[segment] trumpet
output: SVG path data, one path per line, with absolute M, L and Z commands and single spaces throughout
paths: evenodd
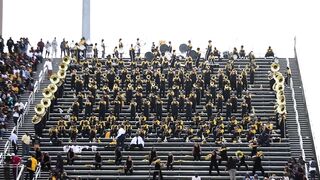
M 280 69 L 280 65 L 279 64 L 274 62 L 274 63 L 271 64 L 271 71 L 274 72 L 278 72 Z
M 50 82 L 54 84 L 58 84 L 60 80 L 60 79 L 57 73 L 53 73 L 50 77 Z
M 50 107 L 51 103 L 51 99 L 47 98 L 42 98 L 41 100 L 41 104 L 46 108 Z
M 35 111 L 38 116 L 43 116 L 45 113 L 45 108 L 43 104 L 37 104 L 34 108 Z

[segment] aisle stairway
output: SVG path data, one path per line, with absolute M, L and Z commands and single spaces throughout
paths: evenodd
M 123 160 L 129 155 L 133 156 L 134 170 L 134 175 L 125 175 L 120 168 L 124 167 L 114 165 L 114 149 L 107 146 L 113 139 L 101 138 L 101 143 L 93 142 L 89 144 L 88 139 L 79 137 L 77 142 L 70 143 L 68 138 L 61 138 L 62 142 L 62 146 L 54 146 L 49 142 L 48 129 L 56 124 L 61 116 L 57 109 L 62 108 L 65 115 L 74 100 L 73 92 L 70 88 L 70 74 L 68 74 L 63 98 L 58 99 L 58 103 L 50 114 L 50 119 L 47 124 L 42 141 L 41 146 L 43 152 L 49 152 L 54 165 L 56 159 L 56 155 L 60 152 L 65 159 L 66 154 L 63 150 L 63 146 L 67 145 L 92 146 L 98 146 L 97 150 L 101 153 L 103 160 L 102 170 L 96 170 L 91 166 L 94 161 L 94 153 L 89 149 L 84 149 L 75 161 L 75 165 L 65 165 L 65 170 L 70 178 L 80 177 L 83 179 L 135 179 L 139 180 L 144 179 L 149 179 L 153 172 L 153 166 L 149 166 L 145 160 L 152 147 L 156 149 L 158 155 L 162 161 L 166 161 L 167 153 L 172 152 L 175 157 L 175 163 L 172 171 L 163 170 L 164 179 L 189 179 L 196 173 L 200 175 L 202 179 L 229 179 L 228 174 L 225 170 L 225 162 L 220 166 L 221 176 L 217 176 L 216 171 L 213 171 L 213 175 L 209 176 L 208 172 L 209 168 L 209 161 L 204 161 L 204 156 L 220 146 L 213 143 L 212 138 L 209 138 L 208 143 L 202 145 L 202 156 L 201 161 L 193 161 L 192 152 L 193 143 L 189 142 L 185 142 L 182 138 L 174 138 L 168 139 L 168 142 L 159 142 L 154 133 L 149 135 L 145 140 L 145 148 L 140 151 L 123 151 Z M 275 115 L 273 109 L 275 98 L 274 92 L 269 90 L 269 82 L 267 78 L 267 74 L 270 69 L 271 60 L 257 59 L 257 64 L 259 68 L 256 73 L 254 86 L 249 85 L 249 91 L 253 94 L 252 103 L 255 109 L 256 115 L 261 117 L 264 124 L 268 118 Z M 261 147 L 257 150 L 262 150 L 265 156 L 262 162 L 266 174 L 275 174 L 279 176 L 283 175 L 284 165 L 291 156 L 291 148 L 289 138 L 285 138 L 280 142 L 272 142 L 270 147 Z M 228 155 L 233 156 L 237 150 L 243 150 L 248 156 L 250 153 L 247 140 L 243 136 L 242 143 L 235 143 L 231 142 L 232 133 L 226 130 L 225 137 L 227 141 L 226 145 L 229 148 Z M 124 104 L 120 118 L 120 122 L 125 116 L 129 118 L 129 106 Z M 243 69 L 248 63 L 248 60 L 240 60 L 235 62 L 235 67 Z M 240 180 L 248 172 L 241 168 L 237 175 Z M 197 112 L 202 112 L 205 99 L 202 97 L 201 105 L 197 106 Z M 252 170 L 252 159 L 246 160 L 249 165 L 249 170 Z M 223 68 L 227 61 L 225 59 L 218 63 Z M 133 135 L 136 130 L 135 122 L 130 122 L 133 128 Z M 279 137 L 279 130 L 275 130 L 276 134 L 271 135 L 274 137 Z M 166 107 L 167 98 L 161 98 L 164 102 L 164 107 Z M 126 144 L 130 142 L 131 138 L 126 138 Z M 128 59 L 125 59 L 125 66 L 128 66 Z M 239 118 L 241 115 L 238 111 L 235 115 Z M 166 109 L 164 110 L 163 117 L 167 115 Z M 186 114 L 180 113 L 183 120 Z M 151 119 L 146 123 L 152 124 Z M 192 123 L 184 121 L 186 125 Z M 83 114 L 80 114 L 80 121 Z M 205 119 L 205 114 L 201 116 Z M 45 178 L 47 174 L 41 176 Z M 242 102 L 239 98 L 238 103 Z M 83 74 L 80 70 L 79 74 Z M 129 72 L 131 67 L 128 67 Z M 214 71 L 217 72 L 217 67 Z
M 303 147 L 305 155 L 305 161 L 310 161 L 312 157 L 316 159 L 314 144 L 307 110 L 304 95 L 300 72 L 297 59 L 293 58 L 288 59 L 290 63 L 290 67 L 292 71 L 292 80 L 297 108 L 299 123 L 300 123 L 301 135 L 303 143 Z M 285 93 L 287 98 L 287 109 L 288 113 L 287 118 L 287 124 L 288 132 L 290 139 L 290 144 L 291 148 L 292 156 L 297 158 L 302 155 L 302 153 L 300 145 L 300 141 L 298 131 L 298 126 L 296 122 L 296 113 L 294 108 L 294 104 L 292 96 L 292 92 L 291 88 L 286 88 Z M 281 61 L 281 67 L 286 68 L 287 64 L 286 58 Z
M 34 134 L 34 126 L 31 121 L 32 118 L 35 113 L 34 108 L 36 104 L 40 103 L 40 102 L 43 97 L 42 93 L 42 89 L 48 86 L 50 82 L 45 75 L 44 77 L 45 77 L 40 85 L 40 87 L 39 91 L 35 93 L 34 103 L 30 104 L 30 108 L 28 113 L 25 117 L 24 123 L 19 127 L 18 136 L 18 144 L 19 146 L 18 155 L 22 155 L 21 137 L 25 132 L 29 132 L 30 136 Z M 59 69 L 58 67 L 61 60 L 62 59 L 53 59 L 53 72 L 55 72 Z M 38 70 L 35 74 L 34 77 L 37 81 L 39 75 L 38 74 L 43 68 L 44 61 L 43 64 L 39 64 L 38 66 Z M 5 139 L 1 141 L 1 149 L 5 148 L 4 147 L 4 144 L 10 135 L 11 130 L 6 133 L 6 138 L 3 138 Z M 29 95 L 22 95 L 22 102 L 24 102 L 25 98 L 27 102 Z M 28 157 L 23 157 L 23 160 L 26 161 Z M 0 180 L 4 178 L 5 177 L 0 176 Z M 0 168 L 1 175 L 3 168 Z M 10 152 L 13 152 L 13 150 L 11 147 Z M 33 150 L 32 147 L 31 150 Z M 45 171 L 44 174 L 46 174 Z

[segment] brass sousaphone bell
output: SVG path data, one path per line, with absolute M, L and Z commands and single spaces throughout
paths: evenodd
M 277 103 L 280 105 L 285 105 L 286 104 L 286 100 L 284 95 L 282 95 L 277 98 Z
M 66 76 L 66 71 L 65 71 L 61 69 L 57 72 L 58 77 L 60 80 L 65 78 Z
M 47 88 L 44 88 L 42 92 L 42 95 L 46 98 L 51 98 L 53 94 L 52 93 L 51 89 Z
M 286 113 L 286 106 L 283 104 L 280 105 L 276 108 L 278 109 L 276 109 L 279 114 L 283 114 Z
M 32 124 L 37 124 L 41 122 L 43 116 L 34 115 L 32 118 Z
M 49 84 L 47 88 L 49 88 L 52 93 L 55 93 L 57 91 L 58 87 L 54 84 Z
M 59 70 L 61 70 L 66 71 L 68 68 L 68 64 L 64 63 L 61 63 L 59 66 Z
M 62 61 L 64 63 L 68 65 L 69 63 L 70 65 L 70 60 L 71 62 L 70 57 L 66 56 L 65 56 Z
M 280 65 L 277 63 L 272 63 L 271 66 L 271 71 L 274 72 L 278 72 L 280 69 Z
M 57 73 L 53 73 L 50 77 L 50 82 L 54 84 L 58 84 L 60 80 L 60 78 L 59 78 Z
M 41 104 L 46 108 L 50 107 L 51 103 L 51 100 L 48 98 L 42 98 L 41 100 Z
M 45 108 L 43 104 L 38 104 L 34 107 L 35 113 L 39 116 L 43 116 L 45 113 Z

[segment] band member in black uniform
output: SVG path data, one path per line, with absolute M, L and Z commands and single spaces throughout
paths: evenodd
M 241 110 L 242 115 L 242 119 L 248 112 L 248 106 L 245 100 L 243 100 L 242 104 L 241 102 L 241 106 L 242 112 Z
M 212 98 L 214 101 L 214 105 L 216 105 L 217 92 L 216 94 L 216 92 L 217 86 L 214 81 L 211 81 L 210 84 L 210 88 L 209 86 L 210 90 L 211 95 L 212 93 Z
M 128 85 L 126 89 L 126 99 L 127 103 L 131 102 L 131 101 L 133 98 L 133 87 L 131 83 L 129 84 Z
M 155 163 L 155 167 L 153 175 L 153 180 L 156 180 L 157 175 L 159 175 L 159 179 L 162 180 L 163 180 L 163 177 L 161 169 L 162 164 L 161 164 L 160 160 L 161 159 L 157 160 L 153 163 Z
M 105 102 L 102 98 L 100 102 L 99 100 L 99 120 L 104 120 L 105 119 L 105 115 L 107 111 L 106 106 L 106 100 Z
M 214 150 L 211 154 L 210 161 L 209 174 L 211 177 L 213 166 L 217 172 L 218 176 L 220 175 L 219 166 L 218 168 L 218 163 L 217 161 L 221 158 L 218 154 L 217 156 L 217 152 Z
M 114 103 L 114 114 L 119 121 L 121 109 L 121 102 L 119 100 L 115 100 Z
M 230 101 L 232 105 L 232 111 L 233 113 L 237 113 L 237 98 L 235 94 L 232 94 L 231 98 L 230 96 Z
M 208 46 L 206 51 L 205 60 L 208 60 L 210 53 L 211 55 L 212 50 L 212 46 L 211 42 L 213 41 L 209 40 L 208 42 Z
M 279 124 L 280 128 L 281 138 L 285 138 L 285 134 L 286 134 L 285 130 L 286 122 L 286 117 L 285 113 L 283 114 L 281 114 L 280 117 Z
M 171 104 L 171 108 L 172 116 L 176 119 L 178 117 L 179 109 L 179 102 L 175 99 L 174 99 Z
M 210 119 L 213 115 L 213 107 L 214 107 L 212 102 L 208 102 L 205 107 L 206 107 L 207 117 L 208 115 L 208 120 L 210 120 Z
M 95 78 L 97 89 L 100 89 L 101 85 L 101 68 L 98 68 L 97 72 L 96 70 Z
M 237 80 L 237 92 L 236 90 L 237 94 L 237 97 L 240 98 L 242 97 L 243 85 L 243 84 L 240 78 Z
M 76 78 L 77 70 L 73 69 L 75 70 L 72 70 L 71 75 L 71 90 L 74 90 L 75 88 L 75 84 Z
M 143 97 L 142 99 L 142 93 L 140 92 L 136 92 L 136 96 L 135 94 L 136 98 L 137 108 L 138 112 L 142 112 L 142 108 L 143 100 L 142 101 Z
M 220 91 L 217 95 L 217 110 L 221 113 L 222 113 L 223 107 L 224 98 L 223 97 Z
M 174 157 L 172 153 L 170 151 L 167 158 L 167 164 L 166 162 L 167 168 L 167 170 L 173 170 Z
M 170 65 L 171 68 L 174 68 L 176 63 L 177 58 L 176 54 L 176 50 L 173 50 L 172 53 Z
M 76 94 L 78 94 L 78 93 L 83 91 L 83 83 L 81 79 L 80 81 L 79 77 L 77 80 L 76 78 L 75 84 Z
M 192 49 L 191 39 L 190 41 L 189 39 L 188 43 L 187 47 L 188 45 L 188 47 L 186 55 L 187 57 L 190 56 L 190 53 Z
M 192 113 L 193 109 L 192 106 L 192 102 L 188 99 L 186 103 L 186 121 L 191 121 L 192 119 Z
M 168 90 L 170 91 L 167 93 L 168 100 L 167 105 L 167 111 L 170 112 L 171 112 L 171 109 L 170 109 L 172 101 L 173 101 L 174 92 L 172 90 Z
M 204 86 L 204 89 L 207 90 L 208 86 L 209 88 L 211 78 L 210 73 L 210 71 L 206 69 L 204 70 L 203 71 Z
M 216 48 L 215 46 L 214 49 L 213 53 L 214 57 L 218 57 L 219 61 L 221 58 L 220 53 Z
M 193 147 L 192 153 L 194 158 L 193 161 L 200 161 L 201 157 L 201 149 L 200 144 L 196 142 Z
M 241 72 L 242 78 L 241 80 L 243 84 L 243 89 L 246 90 L 248 89 L 247 74 L 245 70 L 243 70 L 242 74 Z
M 241 59 L 245 59 L 246 57 L 244 56 L 246 56 L 245 52 L 244 47 L 242 44 L 239 52 L 239 55 Z
M 197 48 L 197 53 L 196 64 L 195 64 L 198 69 L 200 61 L 201 55 L 200 48 Z
M 79 105 L 79 110 L 81 113 L 83 109 L 84 101 L 83 103 L 84 98 L 83 94 L 80 92 L 77 97 L 77 101 Z
M 238 60 L 239 56 L 239 55 L 236 47 L 234 47 L 233 51 L 233 55 L 236 55 Z
M 192 112 L 196 112 L 197 98 L 197 96 L 194 92 L 193 90 L 189 96 L 189 98 L 192 103 Z
M 89 81 L 90 77 L 89 70 L 87 67 L 84 71 L 83 78 L 83 89 L 86 90 L 88 89 Z
M 179 101 L 179 111 L 180 113 L 184 112 L 185 102 L 186 99 L 184 94 L 180 93 L 178 101 Z
M 72 106 L 72 115 L 78 118 L 79 116 L 79 103 L 76 101 L 75 101 Z
M 187 76 L 185 83 L 185 95 L 188 96 L 189 96 L 190 92 L 191 93 L 193 84 L 190 78 L 188 77 Z
M 173 51 L 171 41 L 168 42 L 169 52 L 172 53 L 172 49 Z M 174 51 L 175 51 L 175 50 L 174 49 Z
M 228 154 L 227 156 L 228 152 L 227 154 L 228 147 L 227 149 L 226 145 L 223 144 L 219 149 L 220 154 L 221 158 L 219 159 L 219 163 L 221 166 L 222 161 L 226 161 L 227 163 L 228 159 Z
M 262 161 L 261 156 L 262 158 L 262 154 L 261 152 L 257 152 L 257 153 L 253 158 L 253 174 L 255 174 L 257 170 L 260 170 L 262 174 L 263 176 L 264 174 L 264 170 L 262 166 Z
M 236 156 L 238 160 L 239 161 L 237 166 L 237 170 L 241 170 L 240 169 L 241 166 L 245 166 L 246 167 L 246 171 L 248 171 L 248 166 L 246 162 L 245 163 L 246 158 L 246 154 L 245 156 L 244 153 L 241 151 L 237 151 L 236 154 Z
M 248 108 L 246 109 L 248 109 L 247 112 L 250 113 L 252 108 L 251 102 L 252 98 L 250 93 L 248 91 L 244 97 L 246 103 Z
M 145 120 L 149 120 L 150 112 L 150 101 L 148 99 L 144 99 L 146 100 L 143 102 L 144 109 L 143 107 L 143 114 L 147 119 Z
M 255 70 L 253 67 L 251 67 L 249 72 L 250 76 L 250 84 L 254 84 L 254 80 Z
M 91 102 L 87 99 L 87 101 L 85 103 L 85 113 L 84 117 L 86 118 L 91 116 L 92 110 L 92 106 Z
M 231 116 L 232 112 L 232 104 L 229 99 L 226 104 L 226 120 L 228 121 Z

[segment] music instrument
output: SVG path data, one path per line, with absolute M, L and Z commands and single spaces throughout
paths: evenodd
M 149 61 L 153 60 L 155 56 L 152 52 L 146 52 L 145 55 L 145 59 Z
M 69 56 L 65 56 L 62 61 L 64 63 L 68 65 L 68 63 L 69 65 L 71 61 Z
M 65 78 L 66 76 L 66 71 L 61 69 L 60 69 L 57 74 L 58 74 L 58 77 L 60 80 Z
M 164 54 L 169 51 L 169 46 L 165 44 L 162 44 L 160 47 L 160 51 L 163 55 Z
M 198 56 L 198 54 L 195 50 L 191 50 L 189 56 L 194 60 L 196 60 Z
M 65 63 L 60 63 L 59 67 L 59 71 L 60 70 L 66 71 L 68 69 L 68 65 Z
M 46 98 L 51 98 L 53 94 L 52 95 L 51 89 L 47 88 L 44 88 L 42 92 L 42 95 Z
M 51 92 L 54 93 L 57 91 L 58 87 L 54 84 L 49 84 L 47 88 L 50 89 Z
M 187 44 L 181 44 L 179 47 L 179 51 L 182 53 L 186 53 L 188 50 L 189 49 Z
M 59 78 L 57 73 L 53 73 L 50 77 L 50 82 L 54 84 L 58 84 L 60 80 L 60 78 Z
M 41 122 L 43 116 L 34 115 L 32 118 L 32 124 L 37 124 Z
M 285 104 L 281 104 L 276 108 L 278 109 L 276 109 L 279 114 L 283 114 L 286 113 L 286 108 Z
M 278 72 L 280 69 L 280 65 L 279 64 L 274 62 L 274 63 L 271 64 L 271 71 L 274 72 Z
M 41 104 L 46 108 L 50 107 L 51 103 L 51 99 L 47 98 L 42 98 L 41 100 Z
M 43 116 L 45 113 L 45 109 L 44 105 L 40 104 L 37 104 L 34 108 L 35 111 L 38 116 Z

